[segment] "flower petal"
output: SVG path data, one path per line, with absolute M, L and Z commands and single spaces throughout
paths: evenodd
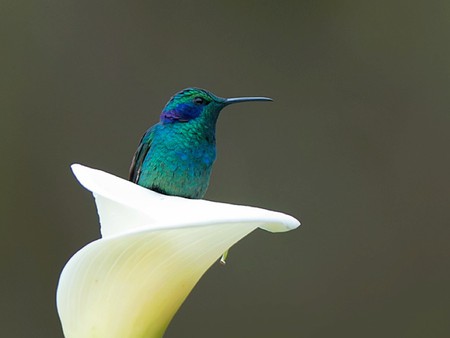
M 221 254 L 241 238 L 256 228 L 258 224 L 250 223 L 242 224 L 229 224 L 166 230 L 138 232 L 106 239 L 101 239 L 89 244 L 72 257 L 64 269 L 59 282 L 57 298 L 58 309 L 66 338 L 103 337 L 113 338 L 134 337 L 161 337 L 174 314 L 200 278 Z
M 76 253 L 62 270 L 57 292 L 57 305 L 66 338 L 106 337 L 110 338 L 161 337 L 174 314 L 205 271 L 228 249 L 239 240 L 258 227 L 272 231 L 286 231 L 297 227 L 300 223 L 290 216 L 262 209 L 200 200 L 192 200 L 159 194 L 104 172 L 74 164 L 73 170 L 82 185 L 94 193 L 102 228 L 102 238 L 89 244 Z
M 101 224 L 102 237 L 119 234 L 145 227 L 150 227 L 154 229 L 186 227 L 241 221 L 262 221 L 261 228 L 273 232 L 279 232 L 288 231 L 296 228 L 301 224 L 291 216 L 281 213 L 259 208 L 200 200 L 196 200 L 179 197 L 163 195 L 142 187 L 138 185 L 102 171 L 86 167 L 78 164 L 73 164 L 72 169 L 76 177 L 85 188 L 93 192 L 96 201 Z

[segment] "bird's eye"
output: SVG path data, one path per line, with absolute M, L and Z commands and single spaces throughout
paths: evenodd
M 195 97 L 194 100 L 195 103 L 199 105 L 207 105 L 209 102 L 203 98 L 201 97 Z

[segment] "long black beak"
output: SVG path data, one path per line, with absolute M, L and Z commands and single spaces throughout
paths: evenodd
M 224 104 L 226 105 L 243 102 L 254 101 L 274 101 L 270 98 L 266 97 L 240 97 L 236 98 L 229 98 L 225 99 Z

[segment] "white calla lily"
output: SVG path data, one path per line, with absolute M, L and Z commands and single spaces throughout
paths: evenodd
M 57 307 L 66 338 L 151 338 L 162 337 L 170 321 L 189 293 L 208 268 L 231 246 L 258 227 L 273 232 L 281 232 L 295 229 L 300 223 L 293 217 L 280 213 L 258 208 L 162 195 L 102 171 L 75 164 L 72 169 L 79 182 L 94 195 L 100 220 L 102 238 L 88 244 L 72 257 L 62 271 L 57 291 Z

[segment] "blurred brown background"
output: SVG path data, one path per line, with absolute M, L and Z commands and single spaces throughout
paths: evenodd
M 450 1 L 407 2 L 389 1 L 226 1 L 170 2 L 142 1 L 4 1 L 0 4 L 1 70 L 1 243 L 1 337 L 63 337 L 55 307 L 55 290 L 61 269 L 74 252 L 99 236 L 95 206 L 90 194 L 75 181 L 68 166 L 75 161 L 126 177 L 131 157 L 144 130 L 157 121 L 160 110 L 173 93 L 189 85 L 206 88 L 221 96 L 265 95 L 276 99 L 272 104 L 241 104 L 225 110 L 218 123 L 218 155 L 207 199 L 259 206 L 282 211 L 301 219 L 303 226 L 294 232 L 275 236 L 258 230 L 233 248 L 225 268 L 217 264 L 208 271 L 173 320 L 165 337 L 450 337 L 449 189 L 450 67 Z

